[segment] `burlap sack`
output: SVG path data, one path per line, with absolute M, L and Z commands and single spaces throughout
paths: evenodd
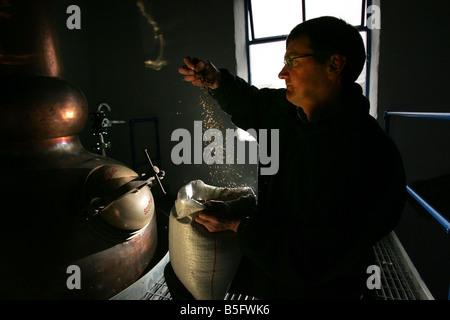
M 179 279 L 194 297 L 199 300 L 219 300 L 224 299 L 239 265 L 242 254 L 239 248 L 237 236 L 234 232 L 222 232 L 210 233 L 205 228 L 194 221 L 197 212 L 205 208 L 201 201 L 208 200 L 220 200 L 224 201 L 236 199 L 242 196 L 254 195 L 252 188 L 226 188 L 207 185 L 200 180 L 194 180 L 179 190 L 175 204 L 171 212 L 169 222 L 169 252 L 172 268 Z

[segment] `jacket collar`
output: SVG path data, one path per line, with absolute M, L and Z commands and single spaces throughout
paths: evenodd
M 297 115 L 303 125 L 310 125 L 312 126 L 326 122 L 331 118 L 339 118 L 343 117 L 350 118 L 358 117 L 362 114 L 368 114 L 370 109 L 370 104 L 368 100 L 362 93 L 362 89 L 360 85 L 356 83 L 355 82 L 344 91 L 344 100 L 343 107 L 331 113 L 319 120 L 312 123 L 308 121 L 307 116 L 301 107 L 296 107 Z

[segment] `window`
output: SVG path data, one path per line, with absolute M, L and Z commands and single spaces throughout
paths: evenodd
M 357 28 L 360 32 L 366 48 L 367 62 L 357 81 L 362 87 L 367 97 L 369 88 L 370 54 L 370 30 L 366 24 L 366 7 L 371 4 L 369 0 L 245 0 L 247 47 L 247 76 L 250 83 L 258 87 L 285 88 L 284 82 L 277 77 L 283 66 L 283 59 L 285 52 L 285 40 L 292 29 L 298 24 L 304 21 L 321 16 L 335 16 L 343 19 Z

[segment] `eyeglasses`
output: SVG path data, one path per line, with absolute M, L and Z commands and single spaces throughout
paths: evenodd
M 313 56 L 316 54 L 314 53 L 310 54 L 307 54 L 294 57 L 285 57 L 284 62 L 284 64 L 287 68 L 292 69 L 293 67 L 293 63 L 295 59 L 306 57 Z

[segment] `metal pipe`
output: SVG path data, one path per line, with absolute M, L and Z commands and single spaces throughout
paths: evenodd
M 14 74 L 59 77 L 63 77 L 63 71 L 55 29 L 52 22 L 51 15 L 51 0 L 28 1 L 9 1 L 8 5 L 4 5 L 1 9 L 0 22 L 1 23 L 0 34 L 1 43 L 0 50 L 0 74 Z
M 393 116 L 407 117 L 418 118 L 424 118 L 444 120 L 450 120 L 450 113 L 444 112 L 405 112 L 389 111 L 385 111 L 384 115 L 385 125 L 385 130 L 387 134 L 389 134 L 390 128 L 390 117 Z M 439 212 L 435 209 L 414 191 L 411 187 L 407 186 L 407 192 L 423 207 L 446 229 L 446 233 L 450 235 L 450 222 Z
M 450 120 L 450 113 L 440 112 L 402 112 L 390 111 L 386 111 L 385 113 L 385 119 L 387 118 L 386 117 L 395 116 L 407 117 L 420 118 L 428 118 L 446 120 Z
M 411 188 L 412 187 L 407 186 L 407 192 L 424 208 L 446 229 L 446 233 L 450 235 L 450 222 L 439 212 L 430 205 Z
M 426 118 L 444 120 L 450 120 L 450 113 L 442 112 L 405 112 L 389 111 L 385 111 L 384 116 L 384 125 L 386 133 L 390 134 L 390 117 L 393 116 L 407 117 L 416 118 Z

